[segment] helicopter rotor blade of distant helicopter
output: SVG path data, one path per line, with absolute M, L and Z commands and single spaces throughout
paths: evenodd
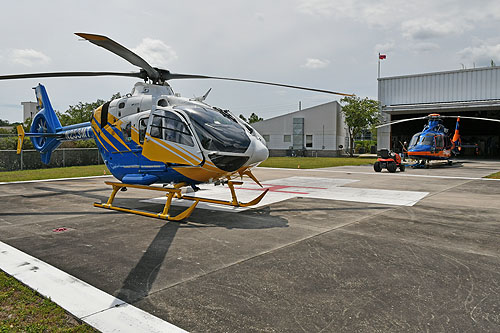
M 105 49 L 117 55 L 126 60 L 130 63 L 145 70 L 149 78 L 157 83 L 160 78 L 160 73 L 154 68 L 142 58 L 132 51 L 118 43 L 105 36 L 93 34 L 83 33 L 74 33 L 77 35 L 92 43 Z
M 424 119 L 428 119 L 428 116 L 424 116 L 426 117 L 420 117 L 405 119 L 395 121 L 383 124 L 376 126 L 375 127 L 375 128 L 379 128 L 391 125 L 405 122 L 410 121 Z
M 118 76 L 131 77 L 144 78 L 145 74 L 138 72 L 134 73 L 116 72 L 48 72 L 46 73 L 31 73 L 21 74 L 1 75 L 0 80 L 24 79 L 37 78 L 67 77 L 85 77 L 108 76 Z
M 460 116 L 443 116 L 441 115 L 442 118 L 458 118 L 465 119 L 482 120 L 487 121 L 500 122 L 500 119 L 483 118 L 479 117 Z

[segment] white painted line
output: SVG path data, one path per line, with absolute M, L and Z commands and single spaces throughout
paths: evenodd
M 184 330 L 133 306 L 98 289 L 85 282 L 62 271 L 7 244 L 0 242 L 0 269 L 51 300 L 78 318 L 99 330 L 105 332 L 185 332 Z
M 358 182 L 358 180 L 329 178 L 307 177 L 288 177 L 290 178 L 277 179 L 263 182 L 263 189 L 251 182 L 245 183 L 239 186 L 235 186 L 238 201 L 243 202 L 249 201 L 261 194 L 266 189 L 270 190 L 259 204 L 249 207 L 236 207 L 200 202 L 197 207 L 203 209 L 229 211 L 238 212 L 271 204 L 293 198 L 298 197 L 356 202 L 382 204 L 404 206 L 413 206 L 430 192 L 387 190 L 363 188 L 343 187 L 343 186 L 351 183 Z M 199 186 L 201 190 L 194 193 L 188 193 L 188 195 L 222 200 L 231 201 L 230 190 L 226 187 L 203 184 Z M 161 204 L 165 204 L 166 199 L 164 196 L 142 201 Z M 185 200 L 173 200 L 172 205 L 190 206 L 193 201 Z
M 379 172 L 381 173 L 373 172 L 362 172 L 358 171 L 338 170 L 332 170 L 320 168 L 316 169 L 298 169 L 278 168 L 262 167 L 258 167 L 259 169 L 272 170 L 284 170 L 288 171 L 299 170 L 302 172 L 323 172 L 332 173 L 355 174 L 360 174 L 376 176 L 407 177 L 435 178 L 442 179 L 448 179 L 471 180 L 479 180 L 496 181 L 500 181 L 500 179 L 485 178 L 479 177 L 448 176 L 424 175 L 419 175 L 397 172 L 398 173 Z
M 100 176 L 90 176 L 82 177 L 62 178 L 51 179 L 31 180 L 24 181 L 4 182 L 0 182 L 0 185 L 14 184 L 27 183 L 47 182 L 58 181 L 71 180 L 88 179 L 97 178 L 110 177 L 114 177 L 111 175 L 104 175 Z

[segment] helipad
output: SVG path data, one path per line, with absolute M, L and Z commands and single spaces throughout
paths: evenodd
M 120 300 L 133 307 L 136 318 L 147 314 L 180 329 L 193 332 L 262 331 L 306 331 L 311 332 L 370 331 L 396 332 L 405 331 L 500 331 L 500 296 L 497 284 L 500 279 L 500 250 L 498 246 L 500 230 L 500 181 L 484 181 L 481 176 L 500 170 L 500 162 L 478 161 L 451 168 L 431 170 L 409 170 L 403 174 L 373 173 L 369 166 L 315 170 L 275 170 L 259 168 L 255 171 L 272 200 L 257 208 L 239 212 L 199 209 L 183 224 L 175 223 L 94 208 L 92 202 L 107 199 L 110 191 L 101 178 L 0 185 L 0 241 L 35 258 L 32 264 L 19 267 L 21 276 L 41 277 L 43 269 L 30 269 L 43 263 L 81 281 L 72 285 L 85 284 L 95 289 L 91 295 L 109 294 L 109 304 Z M 162 205 L 149 202 L 151 193 L 130 190 L 118 195 L 115 204 L 157 212 Z M 89 314 L 103 304 L 96 301 L 81 311 L 89 318 L 110 318 L 121 311 L 120 306 L 108 316 L 107 310 L 97 311 L 98 317 Z M 253 198 L 262 189 L 246 181 L 238 191 Z M 205 196 L 208 192 L 226 188 L 210 186 L 199 192 Z M 5 261 L 2 256 L 0 268 L 5 270 Z
M 257 194 L 256 193 L 268 190 L 268 192 L 262 201 L 255 206 L 249 207 L 239 207 L 225 206 L 200 202 L 197 208 L 232 211 L 237 212 L 269 205 L 278 202 L 300 197 L 305 198 L 331 200 L 339 200 L 353 202 L 374 203 L 390 205 L 407 206 L 412 206 L 428 194 L 428 192 L 408 191 L 362 188 L 344 187 L 344 185 L 355 183 L 359 181 L 352 179 L 309 177 L 299 177 L 298 176 L 266 181 L 261 187 L 254 183 L 250 182 L 235 187 L 236 193 L 240 201 L 245 202 L 252 200 Z M 231 196 L 227 187 L 221 185 L 217 186 L 210 184 L 200 185 L 201 190 L 189 194 L 195 196 L 212 198 L 223 200 L 230 200 Z M 143 201 L 146 202 L 164 204 L 166 200 L 165 196 Z M 181 200 L 176 200 L 174 204 L 185 206 L 190 206 L 193 201 Z

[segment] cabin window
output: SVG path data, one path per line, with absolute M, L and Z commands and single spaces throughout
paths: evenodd
M 173 142 L 190 146 L 194 146 L 192 135 L 190 131 L 184 122 L 175 114 L 171 112 L 165 111 L 160 115 L 156 114 L 153 117 L 151 128 L 151 136 L 154 137 Z
M 148 118 L 146 116 L 145 118 L 141 118 L 139 121 L 139 141 L 142 145 L 144 142 L 144 140 L 147 127 Z
M 118 108 L 121 109 L 125 107 L 125 103 L 124 102 L 120 102 L 122 103 L 119 103 Z
M 434 143 L 434 135 L 432 134 L 426 134 L 426 135 L 421 137 L 419 144 L 424 145 L 433 145 Z
M 124 122 L 123 124 L 122 122 L 121 128 L 122 134 L 123 132 L 124 139 L 126 142 L 130 142 L 132 140 L 131 137 L 131 123 L 129 122 Z
M 439 148 L 443 148 L 444 146 L 444 142 L 443 137 L 442 135 L 439 135 L 435 136 L 436 143 L 436 147 Z
M 283 143 L 284 142 L 291 142 L 291 135 L 284 135 Z

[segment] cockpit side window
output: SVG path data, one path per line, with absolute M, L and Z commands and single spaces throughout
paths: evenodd
M 165 111 L 161 115 L 155 114 L 153 117 L 151 128 L 151 136 L 173 142 L 190 146 L 194 146 L 194 143 L 191 132 L 184 122 L 175 114 L 171 112 Z

